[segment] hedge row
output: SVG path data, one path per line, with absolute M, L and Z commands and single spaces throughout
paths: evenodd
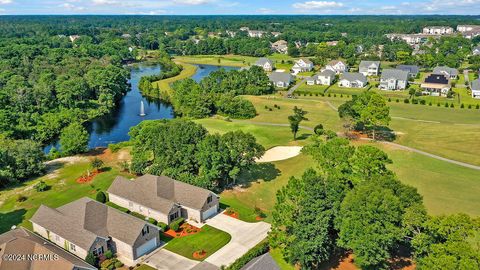
M 253 259 L 266 253 L 269 251 L 269 245 L 267 240 L 264 240 L 251 249 L 245 254 L 234 262 L 233 264 L 226 268 L 224 269 L 227 270 L 239 270 L 243 267 L 249 262 Z

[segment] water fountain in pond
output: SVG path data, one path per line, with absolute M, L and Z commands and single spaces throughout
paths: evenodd
M 141 101 L 140 112 L 140 116 L 145 116 L 146 115 L 145 112 L 144 103 L 145 102 Z

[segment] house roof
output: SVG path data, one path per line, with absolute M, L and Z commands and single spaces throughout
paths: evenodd
M 299 62 L 301 59 L 304 63 L 309 64 L 313 64 L 313 62 L 307 58 L 301 58 L 295 62 Z
M 430 74 L 425 78 L 424 83 L 431 84 L 449 84 L 449 79 L 443 74 Z
M 272 73 L 268 75 L 270 81 L 277 82 L 281 81 L 284 82 L 289 82 L 292 80 L 292 76 L 290 73 L 282 72 L 272 72 Z
M 471 85 L 471 89 L 474 90 L 480 91 L 480 79 L 478 79 L 473 81 L 472 81 Z
M 16 261 L 0 260 L 0 270 L 20 269 L 43 270 L 72 269 L 97 269 L 97 268 L 87 263 L 81 259 L 59 247 L 53 244 L 36 234 L 24 228 L 20 227 L 19 228 L 6 232 L 0 235 L 0 249 L 5 254 L 46 254 L 44 255 L 54 254 L 58 255 L 58 259 L 56 260 L 41 261 L 29 260 Z
M 396 69 L 398 69 L 406 71 L 410 73 L 418 74 L 419 72 L 419 67 L 416 65 L 397 65 Z
M 331 70 L 327 69 L 324 70 L 317 75 L 318 76 L 330 77 L 335 76 L 335 72 Z
M 331 60 L 327 65 L 333 66 L 340 62 L 344 63 L 342 62 L 344 61 L 338 60 Z
M 359 73 L 344 73 L 342 77 L 342 79 L 350 81 L 360 81 L 364 83 L 367 83 L 367 79 L 363 74 Z
M 108 190 L 108 193 L 113 194 L 166 214 L 170 213 L 173 207 L 178 204 L 194 209 L 201 210 L 205 204 L 207 199 L 212 193 L 211 191 L 179 181 L 173 179 L 166 176 L 158 176 L 146 174 L 133 181 L 120 176 L 115 179 Z
M 255 62 L 255 65 L 264 66 L 266 62 L 267 63 L 271 63 L 269 64 L 273 66 L 273 61 L 267 58 L 261 58 L 259 59 Z
M 445 66 L 438 66 L 434 68 L 433 73 L 434 74 L 448 74 L 450 76 L 457 76 L 458 74 L 458 70 L 454 68 L 452 68 Z
M 381 76 L 381 79 L 387 80 L 393 78 L 397 80 L 403 81 L 407 81 L 408 79 L 408 71 L 406 71 L 398 69 L 384 69 Z
M 280 268 L 273 258 L 269 253 L 266 253 L 253 259 L 240 269 L 243 270 L 280 270 Z
M 272 42 L 272 46 L 274 46 L 287 45 L 288 43 L 287 41 L 283 40 L 279 40 L 277 41 L 273 43 Z
M 359 67 L 360 68 L 367 68 L 372 65 L 376 65 L 378 68 L 380 65 L 380 61 L 361 61 Z
M 133 245 L 144 226 L 148 224 L 144 221 L 86 197 L 77 200 L 62 206 L 55 209 L 42 205 L 40 207 L 31 219 L 31 221 L 61 236 L 71 242 L 88 251 L 97 237 L 106 238 L 110 236 L 115 238 L 127 244 Z

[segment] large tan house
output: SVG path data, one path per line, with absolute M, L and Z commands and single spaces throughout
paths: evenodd
M 180 217 L 197 222 L 203 222 L 210 217 L 216 214 L 219 209 L 219 197 L 214 193 L 206 189 L 198 187 L 164 176 L 158 176 L 147 174 L 132 180 L 119 176 L 114 181 L 108 190 L 110 201 L 120 206 L 167 224 Z
M 159 232 L 159 228 L 142 220 L 86 197 L 85 197 L 57 208 L 52 208 L 42 205 L 30 220 L 32 222 L 34 231 L 55 244 L 83 259 L 90 253 L 96 256 L 100 256 L 108 250 L 112 251 L 123 263 L 130 264 L 143 255 L 155 249 L 160 245 Z
M 87 263 L 78 257 L 68 252 L 36 234 L 24 228 L 20 227 L 4 233 L 0 235 L 0 264 L 0 270 L 76 270 L 96 270 L 97 268 Z

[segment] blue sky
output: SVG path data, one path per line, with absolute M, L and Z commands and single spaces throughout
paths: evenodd
M 327 14 L 449 14 L 480 15 L 480 0 L 400 0 L 396 1 L 388 0 L 329 0 L 321 1 L 299 0 L 168 0 L 0 0 L 0 14 L 12 15 L 19 14 L 137 14 L 164 15 L 179 14 L 183 15 L 198 14 Z

